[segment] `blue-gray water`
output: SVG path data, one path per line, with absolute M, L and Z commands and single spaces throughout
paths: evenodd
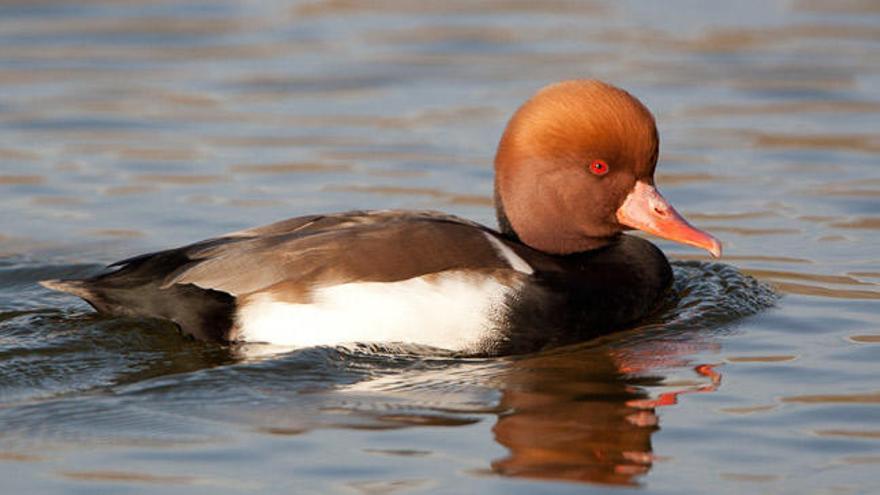
M 873 1 L 587 2 L 221 1 L 35 1 L 0 1 L 0 490 L 4 493 L 606 493 L 875 493 L 880 491 L 880 85 L 880 5 Z M 597 77 L 623 86 L 641 98 L 657 116 L 662 144 L 657 184 L 682 213 L 724 241 L 727 255 L 716 265 L 692 249 L 657 241 L 676 262 L 678 299 L 645 326 L 598 342 L 519 358 L 462 360 L 405 348 L 308 349 L 260 358 L 252 350 L 186 341 L 160 322 L 97 317 L 79 300 L 36 287 L 36 280 L 87 273 L 122 257 L 305 213 L 363 208 L 433 208 L 491 223 L 492 155 L 507 117 L 542 84 L 573 77 Z

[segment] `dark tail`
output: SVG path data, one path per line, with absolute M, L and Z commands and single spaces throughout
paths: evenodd
M 39 284 L 48 289 L 72 294 L 87 300 L 94 298 L 94 294 L 86 285 L 85 281 L 79 280 L 68 280 L 52 279 L 40 281 Z
M 119 283 L 119 278 L 107 284 L 107 275 L 85 280 L 47 280 L 39 282 L 42 286 L 52 290 L 70 293 L 83 299 L 96 310 L 102 313 L 121 316 L 160 318 L 172 321 L 184 332 L 198 339 L 213 341 L 228 341 L 234 322 L 236 303 L 234 296 L 224 292 L 201 288 L 191 284 L 181 285 L 173 285 L 164 289 L 160 287 L 161 281 L 151 281 L 145 284 L 136 278 L 133 282 L 126 284 Z M 115 272 L 108 275 L 112 276 L 122 272 Z

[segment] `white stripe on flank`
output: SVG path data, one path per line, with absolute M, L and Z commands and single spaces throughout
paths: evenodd
M 534 272 L 533 268 L 510 248 L 494 236 L 488 233 L 484 232 L 484 234 L 502 256 L 510 265 L 515 270 L 527 274 L 533 274 Z
M 351 343 L 387 343 L 398 342 L 418 344 L 458 351 L 478 351 L 484 341 L 491 337 L 507 295 L 522 285 L 522 277 L 506 284 L 493 276 L 462 271 L 451 271 L 394 282 L 356 282 L 321 288 L 314 291 L 312 303 L 289 303 L 273 299 L 270 294 L 259 294 L 249 299 L 237 313 L 238 340 L 299 347 Z

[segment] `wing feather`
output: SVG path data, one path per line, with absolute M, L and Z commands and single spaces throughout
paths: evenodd
M 448 215 L 431 212 L 363 212 L 359 211 L 333 215 L 301 217 L 238 232 L 183 248 L 192 263 L 180 266 L 166 277 L 163 287 L 188 284 L 241 296 L 275 287 L 312 287 L 358 281 L 395 281 L 431 273 L 454 269 L 510 268 L 508 264 L 486 237 L 484 232 L 493 232 L 478 224 Z

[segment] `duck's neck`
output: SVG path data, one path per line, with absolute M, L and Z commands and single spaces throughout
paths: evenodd
M 521 242 L 518 236 L 514 230 L 508 218 L 501 200 L 497 186 L 494 192 L 494 202 L 497 222 L 499 227 L 499 231 L 506 237 L 517 242 Z
M 591 237 L 583 236 L 565 243 L 560 243 L 557 247 L 559 252 L 552 252 L 540 250 L 546 254 L 555 255 L 567 255 L 588 252 L 603 248 L 615 242 L 619 235 L 609 237 Z M 514 229 L 507 215 L 497 187 L 496 186 L 494 194 L 494 202 L 498 227 L 503 236 L 513 241 L 524 243 Z

